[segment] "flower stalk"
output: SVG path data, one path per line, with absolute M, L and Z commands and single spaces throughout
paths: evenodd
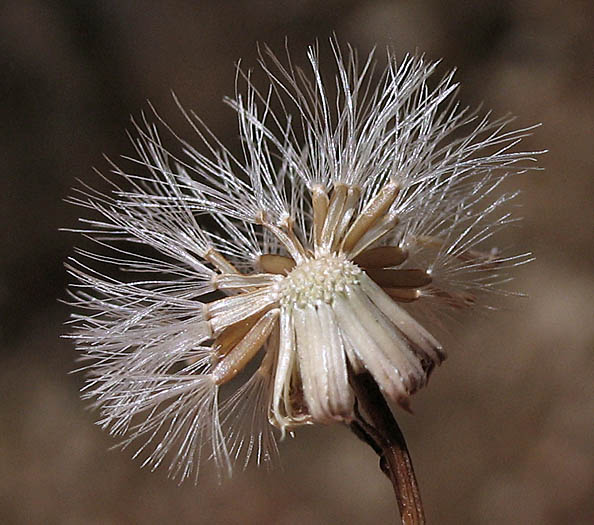
M 357 417 L 350 425 L 351 430 L 361 439 L 371 446 L 380 457 L 380 467 L 392 484 L 401 520 L 402 525 L 425 525 L 424 511 L 417 481 L 409 451 L 403 434 L 391 410 L 376 383 L 369 373 L 356 374 L 351 372 L 350 379 L 358 404 L 369 418 L 368 423 L 358 410 Z

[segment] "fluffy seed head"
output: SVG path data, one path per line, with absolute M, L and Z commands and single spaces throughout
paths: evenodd
M 125 170 L 113 164 L 107 194 L 84 186 L 71 200 L 89 213 L 78 230 L 98 243 L 96 253 L 80 249 L 67 265 L 76 282 L 72 286 L 74 338 L 89 375 L 83 397 L 93 399 L 100 412 L 100 425 L 125 438 L 124 445 L 138 442 L 137 454 L 155 468 L 168 457 L 170 474 L 181 479 L 197 474 L 203 452 L 229 473 L 234 460 L 271 462 L 277 453 L 275 429 L 283 433 L 302 424 L 348 422 L 354 417 L 355 401 L 348 374 L 368 371 L 388 399 L 404 406 L 446 356 L 441 344 L 416 315 L 422 308 L 439 318 L 447 311 L 478 305 L 489 292 L 500 292 L 509 268 L 528 260 L 530 255 L 505 255 L 489 246 L 489 240 L 501 228 L 515 220 L 503 205 L 516 195 L 502 193 L 499 186 L 506 177 L 525 170 L 532 156 L 512 149 L 529 130 L 508 131 L 509 118 L 491 121 L 457 105 L 452 74 L 430 83 L 436 64 L 414 55 L 399 61 L 389 52 L 384 74 L 375 75 L 373 53 L 362 63 L 350 47 L 345 53 L 332 41 L 337 76 L 329 84 L 323 80 L 316 48 L 309 49 L 310 75 L 266 51 L 259 64 L 268 79 L 268 89 L 259 92 L 248 73 L 238 72 L 238 94 L 227 102 L 238 115 L 242 154 L 239 158 L 217 141 L 194 113 L 184 113 L 202 145 L 200 149 L 181 139 L 180 155 L 163 148 L 156 126 L 145 121 L 137 125 L 136 156 Z

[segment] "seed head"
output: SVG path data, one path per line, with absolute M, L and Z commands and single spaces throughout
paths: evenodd
M 528 254 L 507 256 L 484 246 L 495 232 L 514 220 L 502 205 L 515 196 L 499 192 L 500 183 L 510 175 L 525 170 L 531 154 L 512 151 L 528 130 L 507 131 L 508 118 L 492 121 L 457 105 L 452 73 L 433 83 L 429 81 L 437 65 L 415 55 L 398 62 L 389 51 L 385 72 L 376 76 L 373 53 L 361 64 L 350 47 L 345 53 L 332 41 L 337 76 L 328 84 L 322 78 L 316 48 L 309 49 L 310 74 L 293 66 L 289 57 L 285 66 L 267 49 L 259 62 L 270 84 L 265 92 L 257 90 L 249 73 L 237 73 L 246 86 L 227 102 L 238 115 L 242 157 L 236 157 L 211 135 L 196 115 L 183 112 L 203 147 L 197 149 L 182 139 L 180 156 L 163 148 L 156 126 L 143 119 L 134 142 L 137 154 L 126 170 L 112 164 L 109 194 L 84 187 L 71 200 L 93 214 L 79 230 L 99 244 L 98 253 L 81 250 L 66 265 L 77 282 L 71 287 L 75 341 L 89 374 L 83 397 L 93 399 L 101 414 L 99 423 L 113 434 L 126 436 L 124 446 L 136 441 L 146 464 L 156 467 L 167 457 L 171 474 L 182 479 L 197 474 L 203 451 L 229 473 L 235 460 L 271 462 L 277 453 L 275 428 L 282 434 L 304 424 L 352 421 L 355 401 L 348 374 L 367 371 L 375 380 L 386 398 L 405 407 L 446 355 L 439 341 L 417 318 L 418 307 L 433 308 L 434 316 L 474 305 L 508 279 L 506 270 L 529 259 Z

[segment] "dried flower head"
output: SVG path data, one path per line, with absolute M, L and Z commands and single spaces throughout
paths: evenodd
M 508 175 L 524 170 L 529 154 L 511 150 L 529 130 L 507 131 L 508 118 L 492 121 L 457 105 L 452 72 L 433 84 L 428 82 L 437 65 L 415 55 L 398 61 L 389 52 L 386 70 L 377 78 L 372 54 L 361 64 L 352 48 L 344 52 L 333 42 L 337 73 L 330 83 L 323 81 L 316 48 L 309 49 L 310 75 L 266 51 L 259 65 L 268 78 L 268 90 L 258 91 L 248 73 L 238 72 L 238 82 L 246 85 L 227 103 L 237 112 L 243 156 L 235 156 L 212 136 L 196 115 L 183 112 L 202 145 L 202 152 L 180 138 L 182 153 L 175 155 L 164 148 L 154 124 L 137 125 L 136 153 L 126 171 L 113 164 L 109 194 L 85 186 L 71 200 L 94 213 L 81 230 L 101 246 L 100 254 L 79 250 L 67 267 L 78 283 L 72 286 L 76 343 L 88 365 L 89 378 L 83 396 L 94 400 L 101 413 L 100 424 L 116 435 L 127 435 L 124 444 L 139 441 L 139 453 L 155 468 L 167 457 L 171 476 L 196 476 L 203 451 L 229 473 L 235 460 L 269 462 L 278 453 L 274 428 L 284 433 L 302 424 L 348 422 L 354 417 L 355 398 L 348 375 L 364 370 L 372 376 L 386 398 L 407 408 L 410 396 L 425 385 L 431 372 L 447 355 L 438 341 L 408 308 L 433 305 L 436 318 L 446 309 L 472 307 L 484 292 L 499 291 L 507 269 L 526 260 L 528 255 L 507 256 L 483 246 L 491 236 L 514 219 L 501 206 L 515 195 L 500 193 L 499 186 Z M 116 265 L 113 278 L 95 268 Z

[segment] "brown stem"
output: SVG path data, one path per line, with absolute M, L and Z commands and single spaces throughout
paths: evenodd
M 350 373 L 350 381 L 359 404 L 369 419 L 369 424 L 359 414 L 357 406 L 355 411 L 357 418 L 350 426 L 352 431 L 361 439 L 371 446 L 380 456 L 380 466 L 382 470 L 389 478 L 392 483 L 403 525 L 425 525 L 425 518 L 419 490 L 409 452 L 403 435 L 392 413 L 379 388 L 370 374 L 365 372 L 360 374 Z

